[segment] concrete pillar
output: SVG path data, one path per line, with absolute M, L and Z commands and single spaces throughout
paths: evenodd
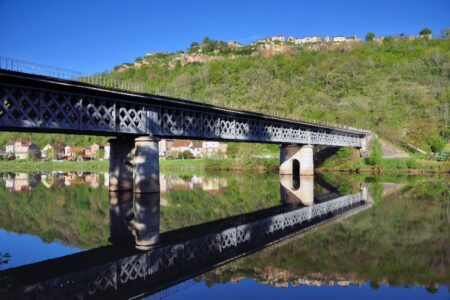
M 160 192 L 155 193 L 144 193 L 134 194 L 135 198 L 134 207 L 134 217 L 130 222 L 130 229 L 135 238 L 135 247 L 140 250 L 148 250 L 159 242 L 160 232 Z
M 313 147 L 312 145 L 302 145 L 304 146 L 296 145 L 282 145 L 280 152 L 280 166 L 279 173 L 282 175 L 294 174 L 294 168 L 297 163 L 299 164 L 299 171 L 300 175 L 314 175 Z
M 146 136 L 142 137 L 136 138 L 135 143 L 135 156 L 133 162 L 135 167 L 134 178 L 134 193 L 160 193 L 159 174 L 159 153 L 158 144 L 159 138 Z
M 133 190 L 133 166 L 131 160 L 132 160 L 134 144 L 134 139 L 129 137 L 119 137 L 109 140 L 110 146 L 109 184 L 109 191 L 129 191 Z
M 367 158 L 369 155 L 372 143 L 374 136 L 374 134 L 367 134 L 362 140 L 362 142 L 360 150 L 360 156 L 363 158 Z
M 300 174 L 301 176 L 308 175 L 314 175 L 314 170 L 313 151 L 314 147 L 311 145 L 304 145 L 300 150 L 297 157 L 298 157 L 300 164 Z

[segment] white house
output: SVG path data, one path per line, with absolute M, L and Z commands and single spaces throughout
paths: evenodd
M 102 147 L 104 147 L 104 158 L 105 160 L 109 160 L 110 158 L 110 144 L 108 144 L 110 143 L 106 144 Z

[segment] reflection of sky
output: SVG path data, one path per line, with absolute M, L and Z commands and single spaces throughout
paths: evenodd
M 19 234 L 13 233 L 0 229 L 0 252 L 4 253 L 8 251 L 11 255 L 11 257 L 8 264 L 0 266 L 1 270 L 8 268 L 14 267 L 37 262 L 70 254 L 80 252 L 80 249 L 75 248 L 63 245 L 58 242 L 45 243 L 38 237 L 25 234 Z
M 148 297 L 146 299 L 150 300 L 163 298 L 172 300 L 179 299 L 213 299 L 217 300 L 222 299 L 255 299 L 262 300 L 266 299 L 270 300 L 277 299 L 351 299 L 437 299 L 449 299 L 449 292 L 445 286 L 440 286 L 437 294 L 432 294 L 426 291 L 424 287 L 398 287 L 382 286 L 378 289 L 371 288 L 369 284 L 358 286 L 341 287 L 337 286 L 325 286 L 319 287 L 307 286 L 303 286 L 283 288 L 271 286 L 259 283 L 253 280 L 247 279 L 237 283 L 232 283 L 218 284 L 208 287 L 203 282 L 189 286 L 189 282 L 180 284 L 180 288 L 177 292 L 177 286 Z

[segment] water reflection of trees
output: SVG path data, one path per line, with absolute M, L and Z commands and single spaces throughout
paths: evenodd
M 450 187 L 448 181 L 429 178 L 417 179 L 417 185 L 407 185 L 408 181 L 399 181 L 405 183 L 404 187 L 387 195 L 371 209 L 339 223 L 290 242 L 282 246 L 269 249 L 243 259 L 236 263 L 222 267 L 204 276 L 204 280 L 211 284 L 218 282 L 236 281 L 246 277 L 254 278 L 263 283 L 282 286 L 288 283 L 295 285 L 301 284 L 316 285 L 341 285 L 360 284 L 370 280 L 374 288 L 383 284 L 399 286 L 422 285 L 430 292 L 436 291 L 436 283 L 450 283 Z

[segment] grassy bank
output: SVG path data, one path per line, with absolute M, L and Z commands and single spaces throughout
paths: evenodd
M 336 155 L 325 160 L 318 169 L 320 172 L 341 171 L 363 173 L 408 173 L 412 174 L 425 173 L 450 173 L 450 162 L 441 162 L 420 158 L 420 156 L 414 155 L 408 158 L 384 158 L 380 157 L 376 159 L 372 157 L 365 159 L 360 158 L 358 151 L 355 149 L 342 148 Z
M 109 167 L 109 161 L 92 161 L 74 162 L 70 161 L 52 162 L 29 161 L 23 160 L 16 160 L 14 161 L 0 161 L 0 172 L 19 172 L 42 171 L 87 171 L 107 171 Z
M 383 159 L 375 165 L 370 165 L 364 159 L 340 158 L 338 155 L 327 160 L 316 169 L 320 172 L 345 172 L 368 173 L 450 173 L 450 162 L 439 162 L 413 158 Z M 264 171 L 277 172 L 279 167 L 279 161 L 275 158 L 227 158 L 229 159 L 181 160 L 160 160 L 160 169 L 166 173 L 184 171 L 182 172 L 217 171 L 235 171 L 239 172 L 252 171 Z M 19 172 L 42 171 L 93 171 L 108 171 L 109 165 L 109 161 L 95 161 L 73 162 L 68 161 L 60 162 L 7 161 L 0 161 L 0 172 Z

